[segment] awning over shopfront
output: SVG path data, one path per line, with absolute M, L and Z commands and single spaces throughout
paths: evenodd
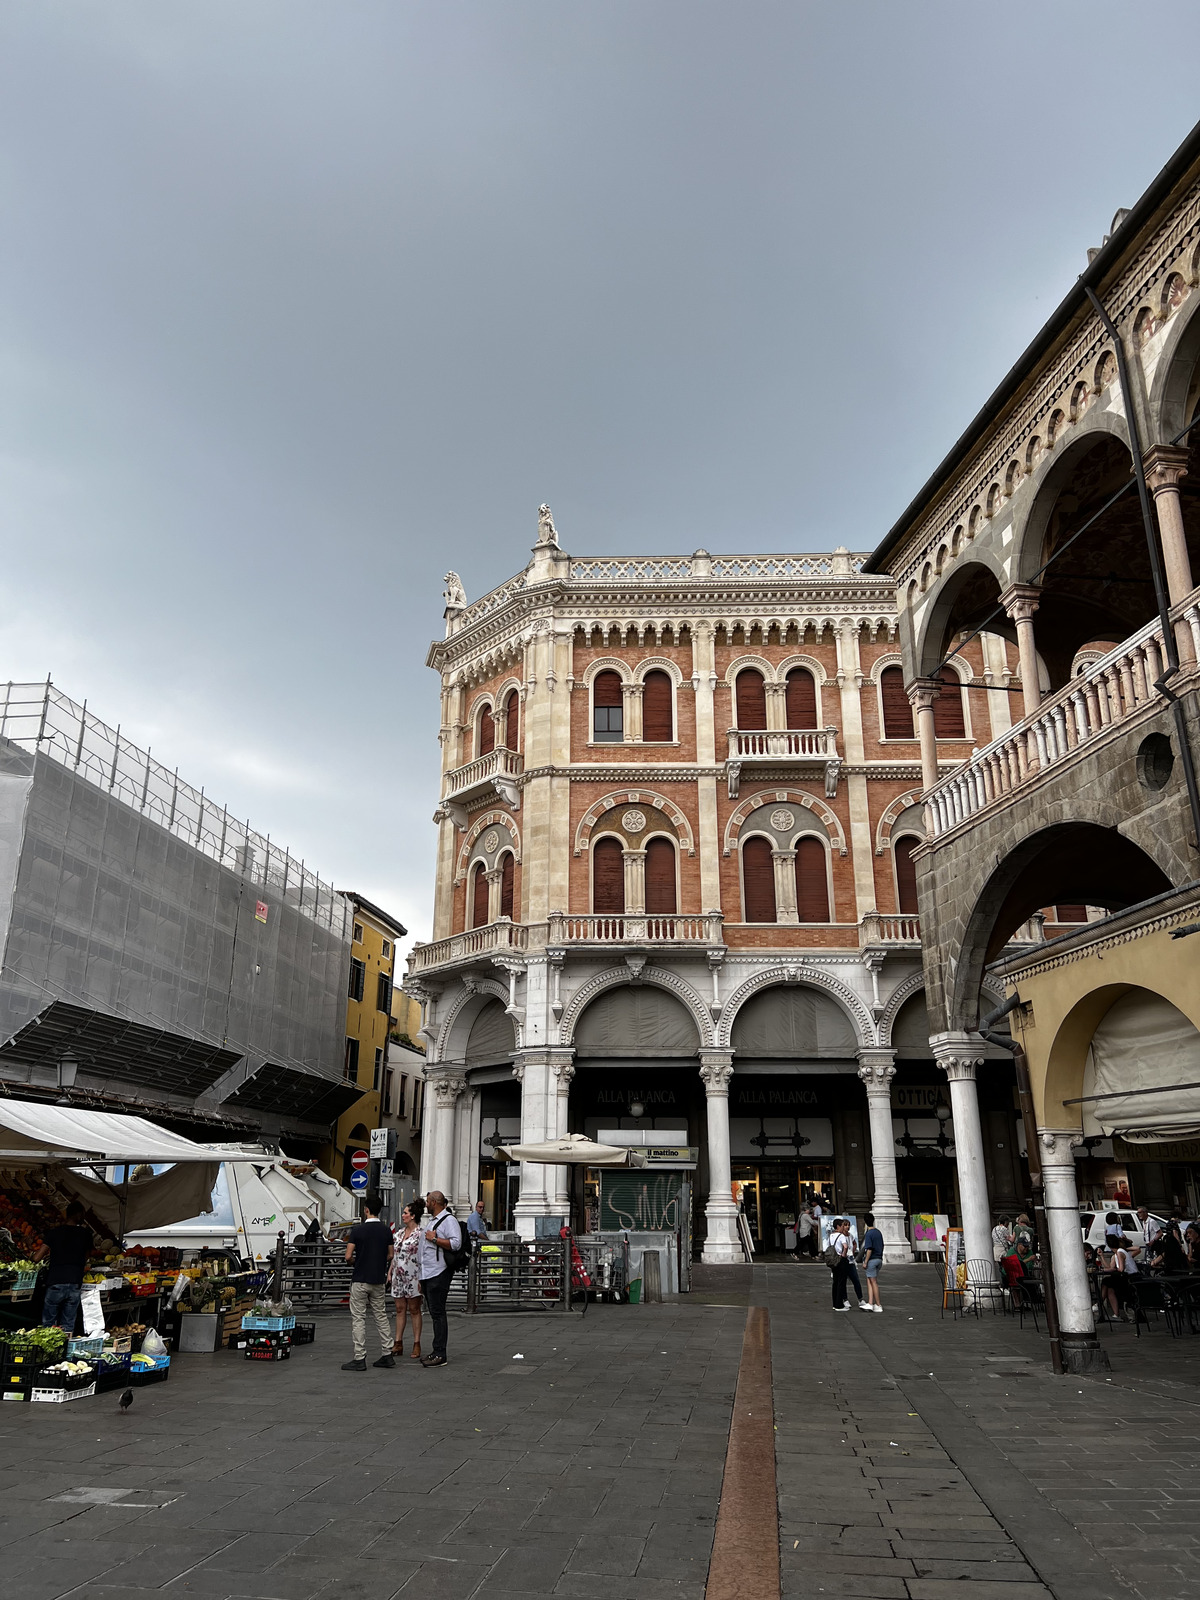
M 1160 996 L 1139 988 L 1122 997 L 1105 1014 L 1094 1034 L 1084 1084 L 1085 1132 L 1091 1117 L 1105 1135 L 1117 1134 L 1128 1143 L 1146 1143 L 1200 1135 L 1200 1033 L 1180 1010 Z
M 551 1165 L 579 1165 L 593 1167 L 644 1166 L 646 1162 L 644 1151 L 598 1143 L 582 1135 L 570 1134 L 563 1139 L 524 1145 L 500 1146 L 502 1152 L 514 1161 Z

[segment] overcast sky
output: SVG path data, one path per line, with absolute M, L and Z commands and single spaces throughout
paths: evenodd
M 784 3 L 312 0 L 0 0 L 0 677 L 54 682 L 342 887 L 360 889 L 428 938 L 437 786 L 437 682 L 422 661 L 441 625 L 441 575 L 456 567 L 472 599 L 525 565 L 543 499 L 573 553 L 870 549 L 1070 285 L 1120 205 L 1132 204 L 1199 116 L 1200 9 L 1086 3 Z

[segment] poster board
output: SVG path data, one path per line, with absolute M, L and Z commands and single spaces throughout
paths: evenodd
M 747 1262 L 752 1262 L 754 1253 L 754 1247 L 746 1216 L 744 1210 L 739 1210 L 737 1221 L 739 1236 L 745 1256 Z
M 967 1267 L 964 1237 L 961 1228 L 952 1228 L 947 1231 L 946 1238 L 943 1291 L 943 1309 L 953 1308 L 960 1304 L 967 1285 Z
M 949 1218 L 947 1214 L 920 1212 L 910 1214 L 910 1238 L 914 1251 L 938 1254 L 942 1252 L 942 1241 L 949 1229 Z

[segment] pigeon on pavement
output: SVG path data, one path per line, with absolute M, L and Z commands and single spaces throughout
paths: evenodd
M 132 1389 L 127 1389 L 121 1393 L 119 1401 L 119 1406 L 122 1411 L 126 1411 L 131 1407 L 134 1397 Z

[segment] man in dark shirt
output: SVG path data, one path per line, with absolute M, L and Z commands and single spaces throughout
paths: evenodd
M 74 1333 L 81 1295 L 81 1287 L 88 1257 L 94 1248 L 94 1237 L 86 1222 L 86 1214 L 81 1202 L 73 1201 L 67 1206 L 65 1223 L 47 1234 L 48 1260 L 42 1326 L 61 1326 L 69 1335 Z
M 362 1372 L 366 1370 L 366 1320 L 369 1307 L 382 1342 L 382 1355 L 374 1363 L 375 1367 L 394 1368 L 395 1362 L 392 1353 L 393 1337 L 386 1306 L 386 1281 L 393 1252 L 392 1230 L 378 1218 L 382 1203 L 377 1195 L 369 1193 L 364 1201 L 364 1218 L 349 1230 L 345 1260 L 355 1266 L 349 1294 L 355 1359 L 343 1365 L 342 1370 Z

